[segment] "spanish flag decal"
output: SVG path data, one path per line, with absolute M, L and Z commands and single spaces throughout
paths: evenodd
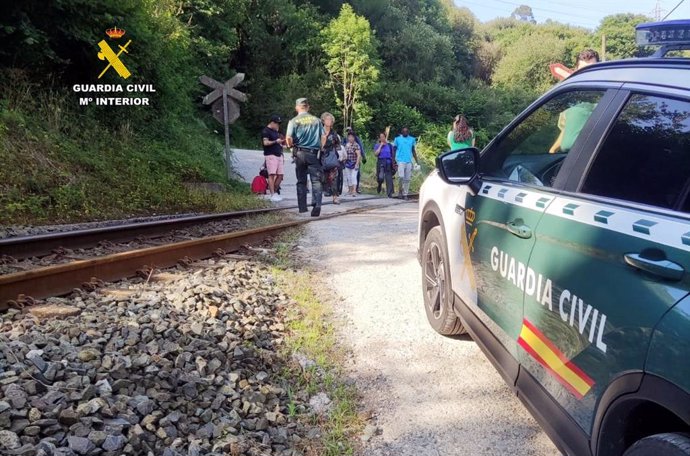
M 526 319 L 523 319 L 523 323 L 518 342 L 532 357 L 542 365 L 565 387 L 579 399 L 582 399 L 589 391 L 595 382 L 570 361 L 565 356 L 549 339 L 530 322 Z

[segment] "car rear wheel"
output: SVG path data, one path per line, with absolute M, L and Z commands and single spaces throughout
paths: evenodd
M 425 240 L 422 253 L 422 277 L 424 293 L 424 301 L 427 318 L 433 329 L 443 335 L 458 335 L 466 332 L 460 320 L 454 312 L 452 304 L 453 294 L 451 289 L 448 257 L 441 228 L 437 226 L 430 230 Z
M 625 451 L 624 456 L 656 456 L 660 455 L 669 456 L 686 456 L 690 455 L 690 435 L 677 433 L 663 433 L 650 436 L 642 439 L 638 441 Z

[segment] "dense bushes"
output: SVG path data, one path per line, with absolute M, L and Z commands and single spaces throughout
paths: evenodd
M 259 147 L 258 132 L 273 112 L 290 118 L 295 98 L 309 96 L 315 113 L 330 111 L 339 117 L 337 98 L 326 71 L 325 48 L 332 59 L 338 55 L 339 42 L 324 43 L 334 35 L 320 32 L 340 13 L 345 2 L 370 24 L 376 45 L 368 51 L 380 72 L 378 80 L 357 96 L 352 121 L 368 137 L 391 125 L 393 134 L 406 125 L 421 139 L 420 149 L 431 164 L 436 153 L 445 147 L 445 136 L 456 113 L 466 114 L 477 133 L 479 147 L 484 145 L 527 104 L 553 83 L 546 64 L 559 60 L 572 67 L 576 54 L 583 48 L 596 46 L 605 32 L 612 56 L 627 57 L 637 52 L 631 40 L 634 23 L 645 18 L 623 14 L 603 19 L 601 30 L 592 31 L 551 22 L 540 24 L 505 18 L 481 25 L 467 8 L 457 8 L 451 0 L 161 0 L 53 1 L 30 0 L 4 3 L 0 7 L 0 175 L 0 210 L 2 221 L 92 218 L 150 211 L 205 209 L 248 203 L 240 197 L 199 196 L 183 187 L 182 182 L 219 181 L 236 190 L 236 185 L 225 180 L 221 155 L 222 131 L 199 101 L 207 90 L 197 82 L 201 73 L 223 81 L 239 70 L 248 75 L 242 88 L 251 98 L 242 107 L 242 118 L 233 128 L 233 140 L 237 145 Z M 105 29 L 118 25 L 134 42 L 125 58 L 134 83 L 154 84 L 156 90 L 151 107 L 78 107 L 78 96 L 69 89 L 73 83 L 122 83 L 114 71 L 97 80 L 104 63 L 95 57 Z

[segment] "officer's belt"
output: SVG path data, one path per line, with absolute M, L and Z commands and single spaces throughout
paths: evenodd
M 297 152 L 298 151 L 305 152 L 309 153 L 316 154 L 319 152 L 319 149 L 314 149 L 310 148 L 300 147 L 296 147 Z

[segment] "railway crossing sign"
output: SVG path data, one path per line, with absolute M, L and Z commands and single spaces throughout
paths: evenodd
M 229 125 L 234 123 L 240 116 L 240 107 L 239 102 L 247 102 L 247 95 L 235 88 L 244 80 L 245 73 L 237 73 L 236 75 L 224 83 L 219 82 L 207 76 L 200 76 L 200 82 L 213 90 L 203 98 L 203 105 L 211 105 L 213 115 L 216 120 L 224 126 L 225 132 L 225 153 L 228 178 L 231 177 L 230 154 L 230 134 Z
M 240 117 L 240 111 L 239 102 L 243 102 L 247 101 L 247 95 L 234 88 L 243 81 L 245 76 L 243 73 L 239 73 L 223 84 L 206 76 L 200 77 L 200 82 L 214 90 L 204 97 L 203 104 L 207 105 L 211 104 L 214 118 L 222 124 L 232 124 Z M 227 120 L 224 116 L 226 110 L 228 115 Z M 227 109 L 223 109 L 224 105 Z

